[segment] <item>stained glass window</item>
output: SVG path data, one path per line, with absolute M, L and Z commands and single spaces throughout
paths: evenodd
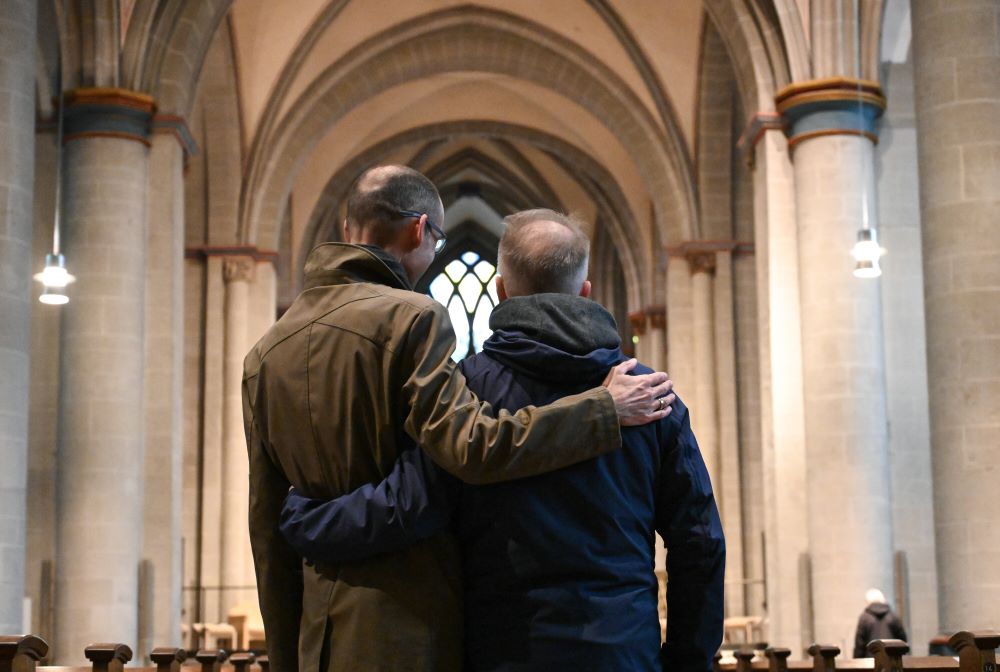
M 447 308 L 455 331 L 457 344 L 453 359 L 458 361 L 481 350 L 484 342 L 492 333 L 489 327 L 489 315 L 498 302 L 494 280 L 496 273 L 496 266 L 475 252 L 467 251 L 455 258 L 429 284 L 429 294 Z

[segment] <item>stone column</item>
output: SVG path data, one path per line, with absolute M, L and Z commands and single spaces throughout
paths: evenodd
M 667 333 L 667 368 L 675 384 L 675 389 L 685 402 L 694 403 L 696 396 L 696 376 L 693 363 L 692 306 L 691 275 L 688 263 L 681 250 L 672 250 L 667 269 L 667 293 L 666 318 L 669 329 Z
M 75 90 L 66 94 L 64 249 L 78 279 L 70 289 L 71 302 L 64 308 L 61 343 L 57 528 L 55 657 L 59 664 L 82 663 L 84 648 L 95 641 L 113 641 L 137 645 L 138 572 L 143 530 L 144 351 L 147 210 L 148 130 L 153 104 L 148 96 L 128 91 L 104 88 Z
M 149 532 L 144 537 L 143 558 L 153 569 L 150 584 L 142 588 L 152 601 L 144 605 L 141 655 L 145 657 L 154 645 L 180 645 L 182 462 L 183 309 L 184 211 L 183 149 L 174 136 L 160 133 L 153 136 L 149 172 L 149 223 L 146 298 L 146 348 L 145 405 L 146 439 L 144 528 Z
M 647 359 L 646 355 L 648 348 L 648 343 L 646 339 L 647 329 L 648 325 L 645 310 L 640 310 L 627 313 L 632 335 L 636 340 L 634 348 L 634 356 L 641 362 Z
M 766 536 L 766 594 L 769 642 L 789 642 L 789 646 L 803 651 L 813 640 L 804 597 L 801 557 L 808 551 L 808 529 L 806 517 L 806 482 L 799 287 L 799 268 L 793 173 L 780 120 L 769 115 L 754 115 L 743 137 L 754 138 L 754 227 L 759 338 L 761 427 L 761 463 L 764 528 Z
M 719 461 L 719 479 L 715 484 L 716 497 L 722 508 L 722 520 L 727 539 L 726 568 L 726 613 L 733 616 L 747 615 L 744 587 L 740 582 L 745 579 L 743 542 L 744 524 L 741 476 L 743 469 L 740 458 L 737 409 L 737 378 L 733 286 L 733 258 L 731 249 L 721 249 L 715 252 L 715 271 L 713 281 L 713 321 L 717 414 L 717 449 Z
M 665 367 L 666 355 L 666 319 L 664 305 L 649 306 L 644 310 L 648 324 L 647 339 L 648 345 L 645 364 L 656 370 L 661 370 Z
M 862 222 L 862 194 L 867 190 L 870 215 L 874 226 L 873 136 L 875 117 L 885 105 L 877 84 L 862 83 L 864 118 L 857 117 L 857 80 L 836 79 L 794 84 L 778 93 L 776 104 L 789 123 L 795 180 L 800 275 L 809 533 L 815 639 L 845 647 L 851 642 L 864 592 L 871 587 L 881 588 L 891 600 L 893 581 L 893 544 L 881 308 L 879 281 L 854 279 L 851 250 Z
M 274 256 L 259 254 L 262 258 L 257 259 L 252 283 L 249 288 L 250 304 L 250 317 L 248 326 L 247 347 L 248 351 L 264 334 L 275 322 L 277 310 L 277 277 Z
M 243 361 L 251 346 L 248 339 L 250 316 L 250 284 L 254 277 L 256 261 L 250 256 L 231 256 L 224 259 L 225 301 L 224 371 L 223 376 L 224 404 L 223 419 L 222 522 L 221 574 L 222 585 L 230 589 L 223 592 L 222 607 L 223 618 L 230 608 L 255 597 L 247 591 L 236 588 L 252 585 L 253 567 L 251 558 L 248 525 L 248 490 L 249 482 L 247 449 L 243 422 L 242 391 Z
M 720 487 L 720 459 L 718 447 L 718 417 L 715 348 L 713 277 L 715 270 L 715 254 L 710 252 L 690 254 L 688 260 L 691 271 L 692 300 L 693 356 L 696 381 L 696 394 L 691 407 L 692 425 L 715 489 Z
M 927 339 L 928 371 L 932 387 L 930 411 L 941 630 L 996 627 L 1000 585 L 995 579 L 997 551 L 1000 546 L 1000 511 L 995 466 L 1000 436 L 1000 125 L 1000 2 L 996 0 L 969 0 L 959 3 L 912 2 L 912 8 Z
M 0 331 L 0 416 L 0 506 L 0 632 L 22 632 L 22 604 L 25 593 L 25 492 L 28 466 L 27 455 L 29 365 L 32 288 L 31 252 L 34 163 L 35 73 L 37 5 L 33 0 L 14 0 L 6 3 L 0 16 L 0 313 L 3 317 Z
M 198 328 L 203 336 L 203 348 L 200 354 L 204 367 L 200 374 L 200 398 L 196 410 L 204 422 L 201 428 L 201 503 L 199 539 L 201 552 L 195 557 L 196 566 L 192 576 L 192 583 L 199 586 L 218 586 L 222 584 L 222 497 L 224 477 L 225 370 L 226 290 L 224 275 L 224 256 L 212 255 L 206 257 L 204 271 L 203 313 L 197 319 Z M 201 620 L 218 622 L 225 619 L 219 591 L 211 590 L 197 597 L 193 609 L 194 616 Z

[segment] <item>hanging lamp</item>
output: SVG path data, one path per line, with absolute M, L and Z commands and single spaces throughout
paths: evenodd
M 878 244 L 877 230 L 869 225 L 868 180 L 868 164 L 862 152 L 861 157 L 861 209 L 862 227 L 858 230 L 856 241 L 850 253 L 855 260 L 854 277 L 864 279 L 873 279 L 881 276 L 880 259 L 887 251 Z M 853 0 L 854 13 L 857 101 L 858 126 L 859 132 L 866 127 L 863 108 L 860 36 L 860 18 L 858 0 Z
M 60 58 L 58 81 L 57 126 L 57 144 L 53 238 L 52 252 L 46 255 L 44 270 L 34 275 L 34 279 L 43 284 L 43 290 L 39 297 L 39 302 L 50 305 L 62 305 L 70 302 L 65 288 L 77 279 L 67 271 L 65 257 L 60 251 L 62 147 L 63 135 L 63 102 L 61 72 L 61 60 Z

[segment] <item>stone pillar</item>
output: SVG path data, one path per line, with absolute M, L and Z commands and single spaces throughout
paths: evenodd
M 253 585 L 253 571 L 248 529 L 249 485 L 247 448 L 243 422 L 242 389 L 243 361 L 251 346 L 248 339 L 250 318 L 250 284 L 254 277 L 256 261 L 250 256 L 231 256 L 224 259 L 225 301 L 224 371 L 223 376 L 224 405 L 223 418 L 222 523 L 221 573 L 222 585 L 226 587 L 222 600 L 222 613 L 224 618 L 230 608 L 242 602 L 253 599 L 253 594 L 240 588 Z
M 661 305 L 648 306 L 645 310 L 648 326 L 647 339 L 648 345 L 646 365 L 656 370 L 663 370 L 666 362 L 666 320 L 665 307 Z
M 56 544 L 57 464 L 59 388 L 59 348 L 63 309 L 34 301 L 32 309 L 30 399 L 28 437 L 28 500 L 31 504 L 27 509 L 26 593 L 31 600 L 31 624 L 27 631 L 53 642 L 54 578 L 53 574 Z M 56 133 L 47 131 L 36 134 L 35 153 L 35 194 L 32 269 L 43 269 L 46 255 L 52 252 L 54 217 L 55 176 L 58 157 Z
M 64 249 L 77 277 L 63 315 L 60 366 L 61 379 L 58 475 L 55 656 L 59 664 L 81 663 L 83 649 L 95 641 L 114 641 L 137 645 L 138 571 L 142 545 L 143 493 L 145 280 L 146 276 L 148 129 L 154 103 L 147 96 L 129 91 L 103 88 L 74 90 L 66 94 Z
M 835 79 L 795 84 L 777 93 L 776 104 L 789 123 L 794 165 L 801 291 L 803 367 L 812 601 L 816 641 L 829 642 L 844 648 L 850 645 L 865 590 L 876 586 L 890 596 L 893 585 L 893 544 L 881 308 L 879 281 L 854 279 L 851 250 L 862 222 L 862 193 L 867 190 L 870 214 L 874 226 L 873 134 L 875 117 L 885 105 L 877 84 L 862 83 L 864 118 L 857 116 L 857 80 Z
M 806 480 L 799 286 L 799 268 L 793 173 L 779 120 L 755 114 L 743 135 L 754 140 L 754 232 L 757 279 L 760 375 L 762 491 L 766 549 L 765 576 L 769 642 L 784 642 L 803 651 L 813 640 L 804 597 L 801 558 L 808 550 L 808 528 L 806 518 Z
M 911 2 L 914 54 L 929 381 L 933 385 L 930 410 L 941 627 L 942 631 L 996 627 L 1000 588 L 996 580 L 996 550 L 1000 545 L 1000 500 L 997 496 L 995 463 L 1000 435 L 1000 167 L 1000 1 L 996 0 L 969 0 L 959 3 Z
M 157 133 L 152 140 L 149 171 L 149 226 L 147 254 L 146 297 L 145 411 L 146 437 L 144 529 L 150 532 L 144 537 L 143 556 L 152 568 L 151 585 L 142 587 L 153 599 L 144 605 L 142 641 L 138 650 L 143 657 L 156 645 L 176 645 L 180 643 L 182 465 L 183 306 L 184 212 L 183 150 L 176 137 Z
M 716 498 L 721 503 L 723 524 L 726 535 L 726 578 L 726 613 L 733 616 L 747 615 L 744 587 L 741 583 L 744 579 L 743 522 L 741 476 L 743 469 L 740 459 L 740 449 L 738 433 L 736 353 L 733 296 L 733 258 L 731 249 L 720 249 L 715 254 L 715 271 L 713 281 L 714 354 L 715 358 L 719 471 L 719 478 L 715 485 Z
M 225 375 L 225 342 L 226 290 L 224 276 L 224 256 L 212 255 L 206 257 L 204 271 L 203 315 L 197 318 L 198 328 L 203 335 L 202 363 L 200 397 L 197 411 L 204 422 L 201 428 L 201 467 L 202 473 L 200 529 L 198 533 L 200 548 L 191 582 L 199 586 L 222 586 L 222 505 L 224 474 Z M 218 622 L 225 620 L 219 591 L 211 590 L 197 596 L 193 610 L 195 617 L 201 620 Z
M 671 253 L 667 268 L 667 294 L 666 317 L 669 328 L 667 334 L 667 368 L 675 384 L 675 389 L 680 397 L 687 403 L 695 403 L 696 377 L 693 364 L 692 307 L 691 275 L 687 260 L 683 254 Z
M 263 256 L 257 259 L 252 283 L 249 288 L 250 296 L 250 317 L 248 326 L 247 347 L 248 351 L 265 333 L 275 323 L 277 311 L 277 279 L 275 261 L 271 255 Z
M 888 103 L 881 121 L 876 158 L 878 174 L 879 241 L 891 252 L 882 259 L 882 295 L 889 433 L 889 450 L 892 478 L 893 519 L 895 552 L 905 554 L 905 566 L 898 565 L 895 608 L 905 623 L 913 655 L 926 655 L 928 641 L 940 632 L 934 525 L 933 476 L 929 412 L 930 389 L 927 368 L 927 352 L 917 144 L 913 90 L 913 54 L 906 63 L 884 63 Z M 908 11 L 909 3 L 900 3 Z
M 27 456 L 29 367 L 32 288 L 31 250 L 34 165 L 35 73 L 37 5 L 33 0 L 14 0 L 6 3 L 0 16 L 0 314 L 3 318 L 0 331 L 0 410 L 0 500 L 0 632 L 22 632 L 22 604 L 25 593 L 25 505 L 28 462 Z
M 645 310 L 640 310 L 627 313 L 631 332 L 636 340 L 634 350 L 634 355 L 641 363 L 647 360 L 648 343 L 646 337 L 648 325 Z
M 696 383 L 696 395 L 690 407 L 693 427 L 714 487 L 718 488 L 720 484 L 720 459 L 718 447 L 718 420 L 713 287 L 713 277 L 715 270 L 715 254 L 710 252 L 690 254 L 688 260 L 691 271 L 692 301 L 693 355 Z

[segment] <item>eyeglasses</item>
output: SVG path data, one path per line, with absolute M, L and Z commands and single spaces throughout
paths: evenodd
M 441 252 L 445 246 L 446 240 L 446 235 L 443 230 L 433 223 L 429 217 L 426 221 L 428 225 L 434 233 L 436 237 L 434 249 L 435 255 Z M 419 218 L 425 214 L 419 212 L 408 210 L 397 210 L 398 214 L 407 217 L 412 217 Z

